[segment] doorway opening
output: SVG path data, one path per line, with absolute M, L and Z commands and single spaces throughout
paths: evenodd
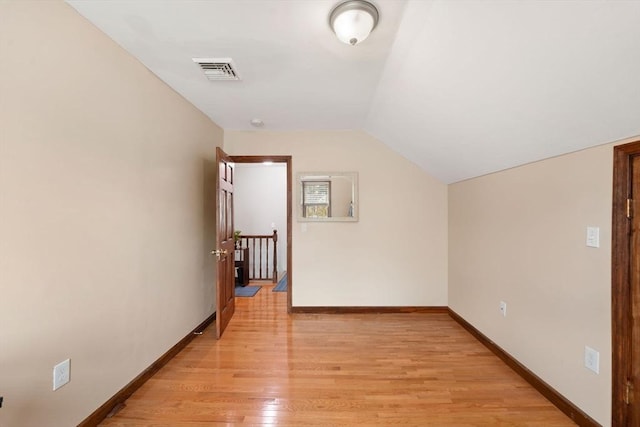
M 286 234 L 278 230 L 279 242 L 282 243 L 281 247 L 284 251 L 280 250 L 278 257 L 284 258 L 284 262 L 276 262 L 280 266 L 278 270 L 283 268 L 286 273 L 287 289 L 287 312 L 291 314 L 292 302 L 293 279 L 292 262 L 292 176 L 291 156 L 282 156 L 278 155 L 272 156 L 261 155 L 251 156 L 246 156 L 241 155 L 237 156 L 230 156 L 231 160 L 237 165 L 251 164 L 256 165 L 272 163 L 276 166 L 282 165 L 285 167 L 286 185 L 286 211 L 284 220 L 286 224 Z M 281 257 L 282 252 L 286 253 L 285 257 Z M 275 222 L 271 223 L 272 229 L 275 225 Z M 268 220 L 273 221 L 273 219 Z

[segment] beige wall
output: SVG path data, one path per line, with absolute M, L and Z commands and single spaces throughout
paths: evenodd
M 611 226 L 613 143 L 451 185 L 449 195 L 449 304 L 451 308 L 597 421 L 606 426 L 610 424 L 611 388 L 611 313 L 610 309 L 611 267 Z M 596 374 L 584 368 L 584 348 L 586 344 L 600 352 L 600 374 Z M 586 247 L 586 226 L 600 227 L 600 248 Z M 507 316 L 503 319 L 499 310 L 500 301 L 507 301 Z
M 293 306 L 436 306 L 447 305 L 447 187 L 425 173 L 412 163 L 389 149 L 377 140 L 360 131 L 288 132 L 253 132 L 225 131 L 225 150 L 232 155 L 260 155 L 277 154 L 293 156 L 293 177 L 299 171 L 356 171 L 359 175 L 359 221 L 355 223 L 344 222 L 330 223 L 303 223 L 293 220 Z M 294 207 L 297 202 L 297 192 L 294 191 Z
M 66 427 L 76 425 L 214 311 L 213 268 L 208 252 L 213 245 L 213 212 L 204 178 L 214 172 L 215 145 L 222 143 L 222 130 L 157 79 L 150 72 L 68 6 L 58 2 L 0 1 L 0 394 L 6 398 L 0 414 L 1 426 Z M 71 357 L 71 382 L 55 392 L 51 391 L 53 365 Z

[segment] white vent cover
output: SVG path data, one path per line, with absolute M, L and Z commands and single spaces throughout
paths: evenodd
M 194 62 L 200 66 L 207 78 L 212 81 L 231 80 L 240 80 L 240 77 L 231 58 L 192 58 Z

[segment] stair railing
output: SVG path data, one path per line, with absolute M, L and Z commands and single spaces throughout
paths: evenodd
M 240 248 L 249 248 L 249 280 L 270 280 L 274 283 L 277 283 L 277 241 L 278 239 L 277 230 L 273 230 L 273 235 L 240 235 L 239 242 Z

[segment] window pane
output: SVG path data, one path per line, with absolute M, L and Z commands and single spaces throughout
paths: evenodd
M 303 182 L 304 195 L 303 193 L 304 200 L 304 204 L 329 204 L 329 182 Z
M 330 217 L 330 198 L 331 200 L 330 191 L 331 190 L 329 181 L 306 181 L 302 183 L 303 187 L 303 216 L 309 218 L 326 218 Z

